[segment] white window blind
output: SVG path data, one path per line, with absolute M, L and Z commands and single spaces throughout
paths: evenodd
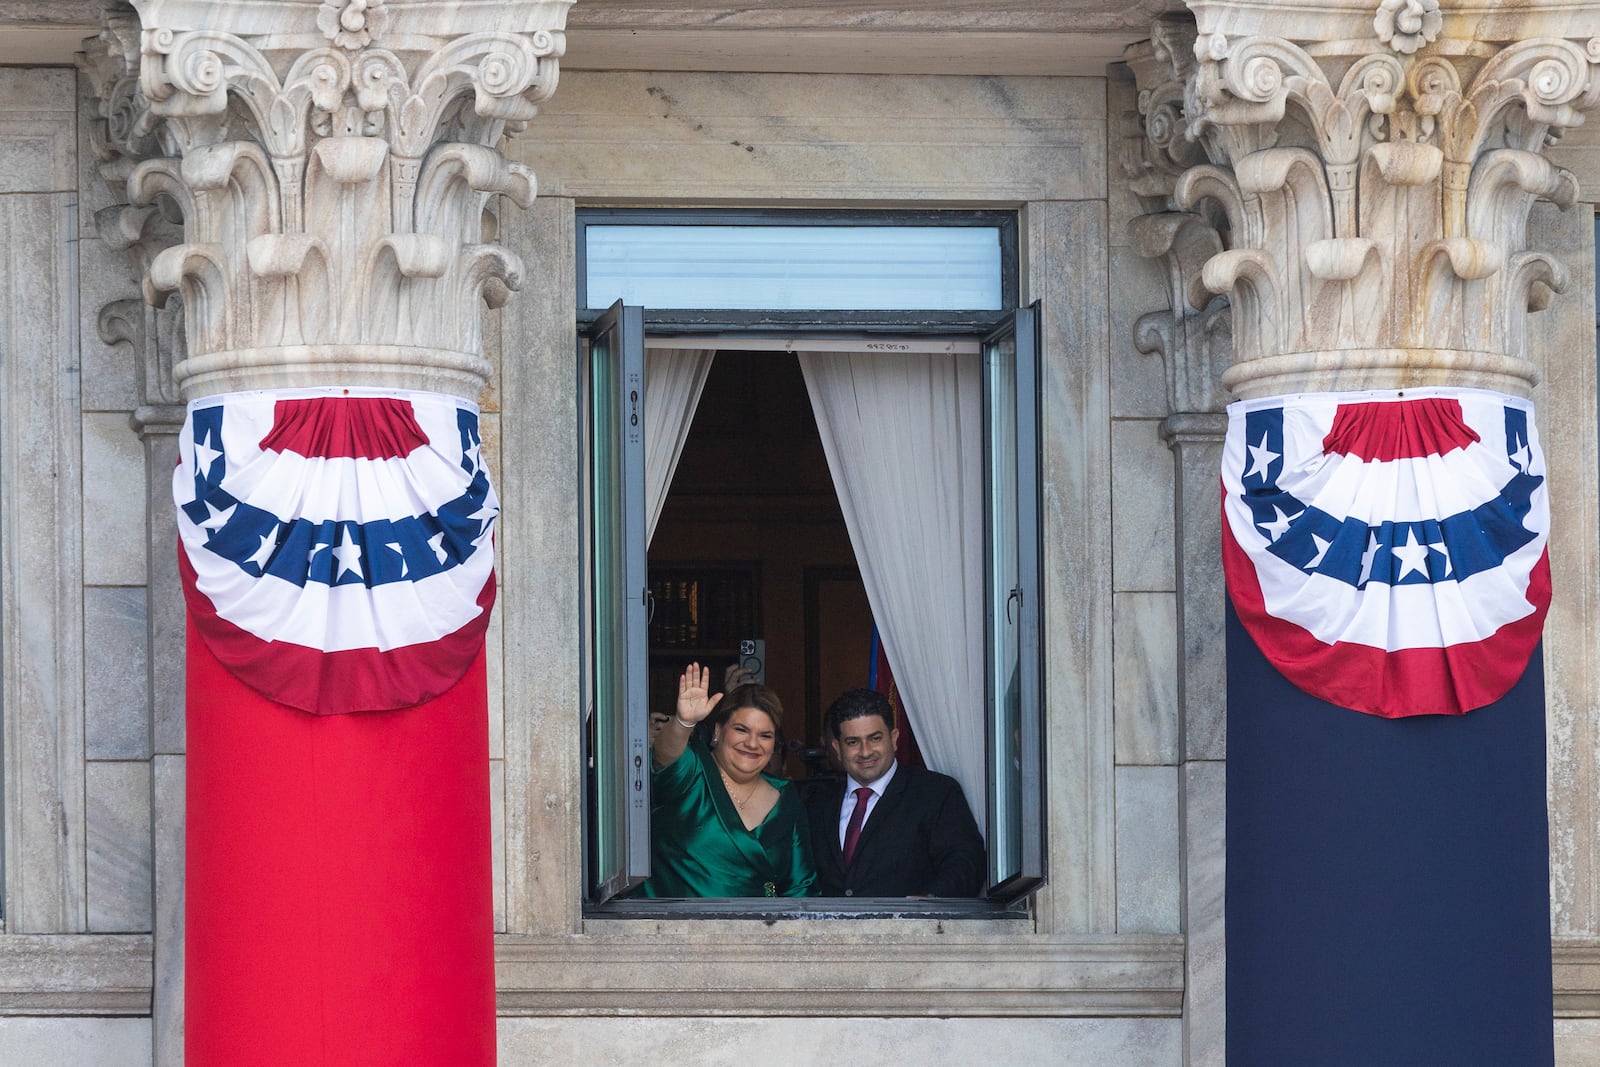
M 1002 309 L 1001 229 L 987 226 L 665 225 L 596 223 L 585 227 L 585 307 L 602 310 L 618 300 L 659 310 L 985 311 Z

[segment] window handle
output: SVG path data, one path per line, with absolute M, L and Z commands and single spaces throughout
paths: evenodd
M 1012 613 L 1012 604 L 1017 603 L 1020 607 L 1021 595 L 1021 591 L 1020 587 L 1014 587 L 1010 592 L 1007 598 L 1005 610 L 1006 621 L 1008 625 L 1013 624 Z
M 653 622 L 653 618 L 656 607 L 656 601 L 651 590 L 647 587 L 643 590 L 642 597 L 642 604 L 646 608 L 647 616 L 647 626 Z

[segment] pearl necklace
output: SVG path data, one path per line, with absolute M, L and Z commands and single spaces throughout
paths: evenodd
M 719 766 L 719 772 L 725 785 L 725 790 L 736 805 L 736 809 L 742 814 L 745 804 L 752 798 L 760 783 L 759 778 L 751 784 L 743 800 L 735 797 L 733 789 L 733 782 Z

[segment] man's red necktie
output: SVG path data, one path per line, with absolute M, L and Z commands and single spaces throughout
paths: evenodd
M 873 793 L 871 787 L 863 786 L 855 789 L 856 803 L 847 826 L 842 848 L 843 860 L 846 866 L 850 864 L 859 840 L 868 805 Z

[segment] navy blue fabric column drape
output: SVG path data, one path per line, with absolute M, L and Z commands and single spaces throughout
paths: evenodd
M 1227 1042 L 1229 1067 L 1395 1067 L 1434 1064 L 1532 1067 L 1553 1062 L 1552 1003 L 1542 652 L 1536 652 L 1521 680 L 1501 700 L 1463 716 L 1423 716 L 1391 720 L 1354 712 L 1317 699 L 1292 686 L 1267 660 L 1228 607 L 1227 949 Z

